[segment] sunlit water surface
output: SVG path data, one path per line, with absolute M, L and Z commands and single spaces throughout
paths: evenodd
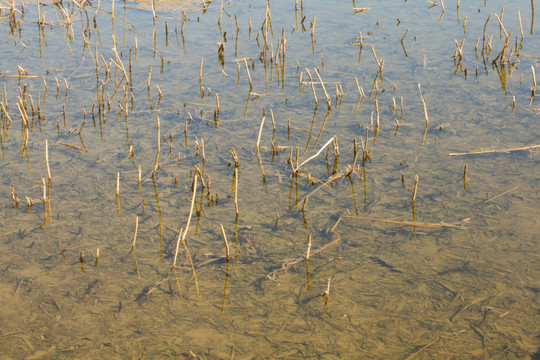
M 154 14 L 150 3 L 114 2 L 110 2 L 39 4 L 42 24 L 38 24 L 37 3 L 2 3 L 0 75 L 2 109 L 0 179 L 0 351 L 2 359 L 75 358 L 417 358 L 527 359 L 538 355 L 540 327 L 539 186 L 540 182 L 538 101 L 530 95 L 540 52 L 532 2 L 479 1 L 438 3 L 409 1 L 304 1 L 250 1 L 158 5 Z M 197 173 L 195 205 L 184 247 L 180 242 L 175 272 L 173 266 L 180 230 L 186 227 Z M 230 260 L 226 262 L 221 224 L 230 244 Z M 488 150 L 492 152 L 454 156 L 448 154 Z M 330 101 L 329 107 L 315 68 L 319 72 Z M 239 159 L 237 179 L 231 147 Z M 308 71 L 319 103 L 316 107 Z M 46 166 L 46 140 L 51 181 Z M 186 249 L 193 259 L 196 279 Z M 235 210 L 236 179 L 238 216 Z

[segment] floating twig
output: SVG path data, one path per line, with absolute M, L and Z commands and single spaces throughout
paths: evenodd
M 465 228 L 465 224 L 468 220 L 468 219 L 461 221 L 461 224 L 457 224 L 439 223 L 440 224 L 434 223 L 425 223 L 406 221 L 399 221 L 380 219 L 371 218 L 356 216 L 342 216 L 342 218 L 354 219 L 361 220 L 376 222 L 392 224 L 410 226 L 416 226 L 430 228 L 450 228 L 463 229 Z
M 281 267 L 267 274 L 266 277 L 271 280 L 275 280 L 276 277 L 278 273 L 282 271 L 286 271 L 293 266 L 306 260 L 306 259 L 305 255 L 294 260 L 287 262 L 283 263 Z M 333 241 L 310 253 L 310 257 L 311 257 L 321 252 L 338 243 L 341 239 L 338 235 L 338 238 Z
M 505 195 L 514 190 L 516 190 L 520 188 L 520 186 L 516 186 L 512 188 L 488 199 L 484 201 L 486 202 L 490 202 L 504 195 Z
M 499 150 L 482 150 L 466 152 L 458 153 L 449 153 L 448 156 L 458 156 L 475 155 L 488 154 L 501 153 L 505 153 L 519 151 L 525 151 L 540 148 L 540 144 L 536 145 L 528 146 L 516 148 L 511 148 Z

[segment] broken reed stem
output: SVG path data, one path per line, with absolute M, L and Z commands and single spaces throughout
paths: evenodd
M 517 151 L 522 151 L 531 150 L 535 149 L 540 148 L 540 144 L 536 145 L 516 148 L 512 148 L 500 150 L 483 150 L 467 152 L 459 153 L 449 153 L 448 156 L 457 156 L 476 155 L 486 154 L 501 153 L 505 153 Z
M 235 179 L 234 194 L 235 211 L 237 218 L 239 214 L 238 199 L 238 167 L 236 166 L 235 165 L 234 174 Z
M 328 108 L 332 107 L 331 106 L 331 99 L 327 92 L 324 84 L 318 70 L 315 68 L 314 70 L 319 80 L 324 93 L 327 100 Z
M 259 152 L 260 146 L 260 141 L 264 124 L 265 120 L 265 116 L 266 112 L 263 106 L 263 115 L 262 117 L 259 131 L 256 146 L 256 147 Z
M 498 13 L 494 13 L 494 14 L 498 21 L 500 25 L 500 29 L 502 29 L 503 33 L 504 31 L 506 37 L 510 36 L 509 35 L 505 28 L 504 29 L 504 24 L 503 26 L 502 21 L 497 14 Z M 502 10 L 504 10 L 503 8 Z
M 314 34 L 316 21 L 316 17 L 314 15 L 313 21 L 311 25 L 311 31 L 312 49 L 314 55 L 315 53 L 315 45 Z
M 507 194 L 512 191 L 520 188 L 520 186 L 516 186 L 508 190 L 504 191 L 504 192 L 492 197 L 489 199 L 485 200 L 486 203 L 495 200 L 495 199 Z
M 523 30 L 522 22 L 521 18 L 520 11 L 521 10 L 517 9 L 518 17 L 520 28 L 521 38 L 524 39 L 524 35 Z
M 448 228 L 465 229 L 464 224 L 461 225 L 449 224 L 443 222 L 438 224 L 436 223 L 425 223 L 406 221 L 398 221 L 372 218 L 356 216 L 342 216 L 342 218 L 353 219 L 368 221 L 384 223 L 390 224 L 421 227 L 432 228 Z
M 414 203 L 416 198 L 418 183 L 418 179 L 419 181 L 418 175 L 415 175 L 415 181 L 413 191 L 412 200 L 410 200 Z
M 305 69 L 307 74 L 310 80 L 310 84 L 312 89 L 314 100 L 316 105 L 316 109 L 318 106 L 318 100 L 316 94 L 312 77 L 308 69 L 306 67 Z
M 120 174 L 121 173 L 117 172 L 117 179 L 116 196 L 118 209 L 118 213 L 122 212 L 121 211 L 120 202 L 119 194 L 120 184 Z
M 306 258 L 307 257 L 303 256 L 289 262 L 283 263 L 281 267 L 271 272 L 266 275 L 267 278 L 272 280 L 276 278 L 275 277 L 279 272 L 288 270 L 291 267 L 306 260 Z M 316 250 L 310 253 L 310 257 L 311 257 L 319 253 L 340 242 L 341 239 L 338 235 L 338 238 Z
M 183 232 L 183 228 L 181 228 L 179 234 L 179 235 L 176 246 L 175 254 L 173 264 L 173 269 L 177 268 L 176 267 L 177 258 L 179 247 L 181 241 L 181 237 Z
M 324 301 L 325 305 L 327 305 L 329 298 L 330 291 L 331 277 L 328 278 L 327 287 L 323 294 Z
M 307 243 L 308 245 L 305 258 L 307 260 L 305 261 L 309 260 L 310 256 L 312 241 L 311 242 L 312 234 L 310 233 L 308 234 Z
M 380 116 L 378 102 L 377 96 L 376 94 L 374 101 L 375 105 L 376 119 L 376 127 L 378 130 L 380 123 Z
M 47 221 L 47 201 L 48 203 L 47 194 L 47 188 L 45 183 L 45 179 L 43 177 L 41 178 L 42 182 L 43 204 L 44 212 L 44 225 L 46 225 Z M 13 196 L 15 201 L 18 207 L 18 200 L 14 195 L 14 187 L 12 184 L 12 196 Z
M 132 251 L 136 267 L 137 275 L 139 279 L 140 277 L 140 271 L 139 267 L 138 262 L 135 251 L 135 247 L 137 236 L 138 230 L 138 226 L 139 220 L 137 216 L 136 218 L 136 224 L 134 238 L 132 245 L 131 250 Z
M 253 88 L 252 81 L 250 74 L 249 69 L 246 58 L 243 59 L 243 60 L 245 67 L 248 78 L 248 79 L 250 86 L 250 91 Z
M 195 269 L 192 258 L 188 249 L 187 245 L 185 241 L 189 227 L 195 204 L 197 185 L 197 172 L 194 176 L 193 189 L 193 193 L 190 211 L 187 222 L 186 227 L 183 232 L 180 231 L 177 243 L 175 257 L 173 265 L 173 268 L 176 267 L 176 262 L 179 244 L 181 241 L 184 246 L 186 253 L 191 265 L 194 277 L 196 289 L 197 294 L 199 294 L 198 282 Z
M 531 66 L 532 76 L 533 83 L 532 90 L 532 97 L 534 97 L 536 88 L 537 87 L 535 73 L 534 66 Z
M 131 250 L 134 251 L 137 238 L 138 230 L 139 219 L 137 215 L 136 220 L 136 224 L 134 236 L 134 241 L 133 239 Z
M 226 253 L 226 257 L 227 261 L 229 260 L 230 256 L 230 250 L 229 246 L 225 232 L 224 228 L 222 224 L 220 224 L 220 226 L 224 242 L 225 246 Z
M 337 136 L 334 136 L 321 147 L 318 152 L 309 158 L 304 161 L 295 168 L 294 172 L 297 173 L 300 167 L 318 156 L 320 153 L 334 141 L 334 139 L 337 139 Z
M 370 46 L 375 60 L 380 70 L 381 66 L 381 62 L 379 61 L 374 49 L 373 45 L 371 43 Z
M 46 138 L 45 145 L 45 157 L 47 170 L 48 178 L 49 183 L 51 180 L 51 176 L 49 163 L 48 148 L 48 141 Z
M 202 85 L 202 74 L 204 58 L 201 58 L 200 67 L 199 77 L 200 87 L 201 97 L 204 93 L 204 89 Z
M 421 100 L 423 105 L 424 113 L 425 117 L 426 127 L 429 126 L 429 121 L 426 104 L 423 97 L 421 90 L 421 87 L 419 83 L 418 82 L 418 87 Z
M 157 151 L 154 166 L 152 173 L 153 175 L 157 169 L 159 165 L 159 161 L 158 163 L 160 152 L 160 141 L 161 143 L 160 134 L 160 120 L 159 116 L 156 116 L 157 122 Z

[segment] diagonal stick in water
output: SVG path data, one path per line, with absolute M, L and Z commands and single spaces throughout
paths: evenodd
M 186 227 L 182 233 L 182 228 L 178 237 L 173 267 L 174 269 L 176 266 L 177 255 L 178 253 L 179 243 L 182 242 L 186 251 L 186 253 L 190 262 L 193 272 L 196 289 L 197 294 L 199 294 L 198 282 L 192 258 L 186 244 L 185 239 L 186 238 L 194 208 L 196 195 L 197 183 L 197 174 L 195 174 L 194 179 L 193 189 L 193 193 L 190 212 L 188 218 L 187 222 Z
M 306 164 L 307 162 L 317 157 L 326 147 L 330 145 L 336 136 L 334 136 L 325 144 L 321 147 L 317 153 L 304 161 L 299 165 L 296 168 L 294 172 L 296 173 L 302 165 Z

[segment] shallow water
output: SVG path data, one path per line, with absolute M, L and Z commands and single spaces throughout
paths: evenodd
M 80 8 L 73 2 L 40 5 L 46 25 L 38 26 L 36 3 L 1 4 L 0 32 L 3 40 L 0 61 L 2 113 L 0 179 L 0 305 L 2 358 L 424 358 L 532 358 L 539 350 L 539 158 L 540 134 L 536 100 L 530 96 L 539 51 L 530 2 L 480 1 L 464 4 L 445 3 L 445 11 L 426 2 L 304 2 L 285 1 L 265 3 L 241 0 L 237 2 L 184 5 L 157 4 L 154 18 L 150 3 L 115 3 L 113 20 L 111 2 L 92 3 Z M 176 272 L 172 268 L 180 230 L 185 227 L 191 207 L 193 178 L 198 167 L 204 177 L 205 188 L 197 176 L 196 206 L 185 240 L 195 267 L 196 280 L 186 250 L 180 243 Z M 238 157 L 238 217 L 235 213 L 233 147 Z M 230 243 L 231 259 L 226 263 L 221 224 Z M 505 31 L 511 34 L 504 60 L 493 62 L 505 45 Z M 319 71 L 331 101 L 329 108 L 315 68 Z M 266 60 L 263 53 L 265 26 L 269 22 Z M 310 71 L 319 105 L 315 103 L 306 68 Z M 490 153 L 448 156 L 477 150 L 496 150 Z M 308 233 L 311 237 L 311 258 L 306 262 Z M 26 97 L 28 132 L 22 113 Z M 283 34 L 286 52 L 277 54 Z M 429 125 L 426 120 L 418 83 L 425 101 Z M 46 139 L 51 179 L 47 180 Z M 367 96 L 360 98 L 355 77 Z M 131 250 L 138 221 L 135 252 Z M 371 8 L 355 14 L 355 6 Z M 456 48 L 464 40 L 461 58 Z M 219 44 L 224 44 L 223 58 L 219 56 Z M 336 87 L 344 92 L 336 101 Z M 264 124 L 256 150 L 264 110 Z M 522 19 L 522 39 L 517 8 Z M 43 202 L 43 183 L 48 201 Z

